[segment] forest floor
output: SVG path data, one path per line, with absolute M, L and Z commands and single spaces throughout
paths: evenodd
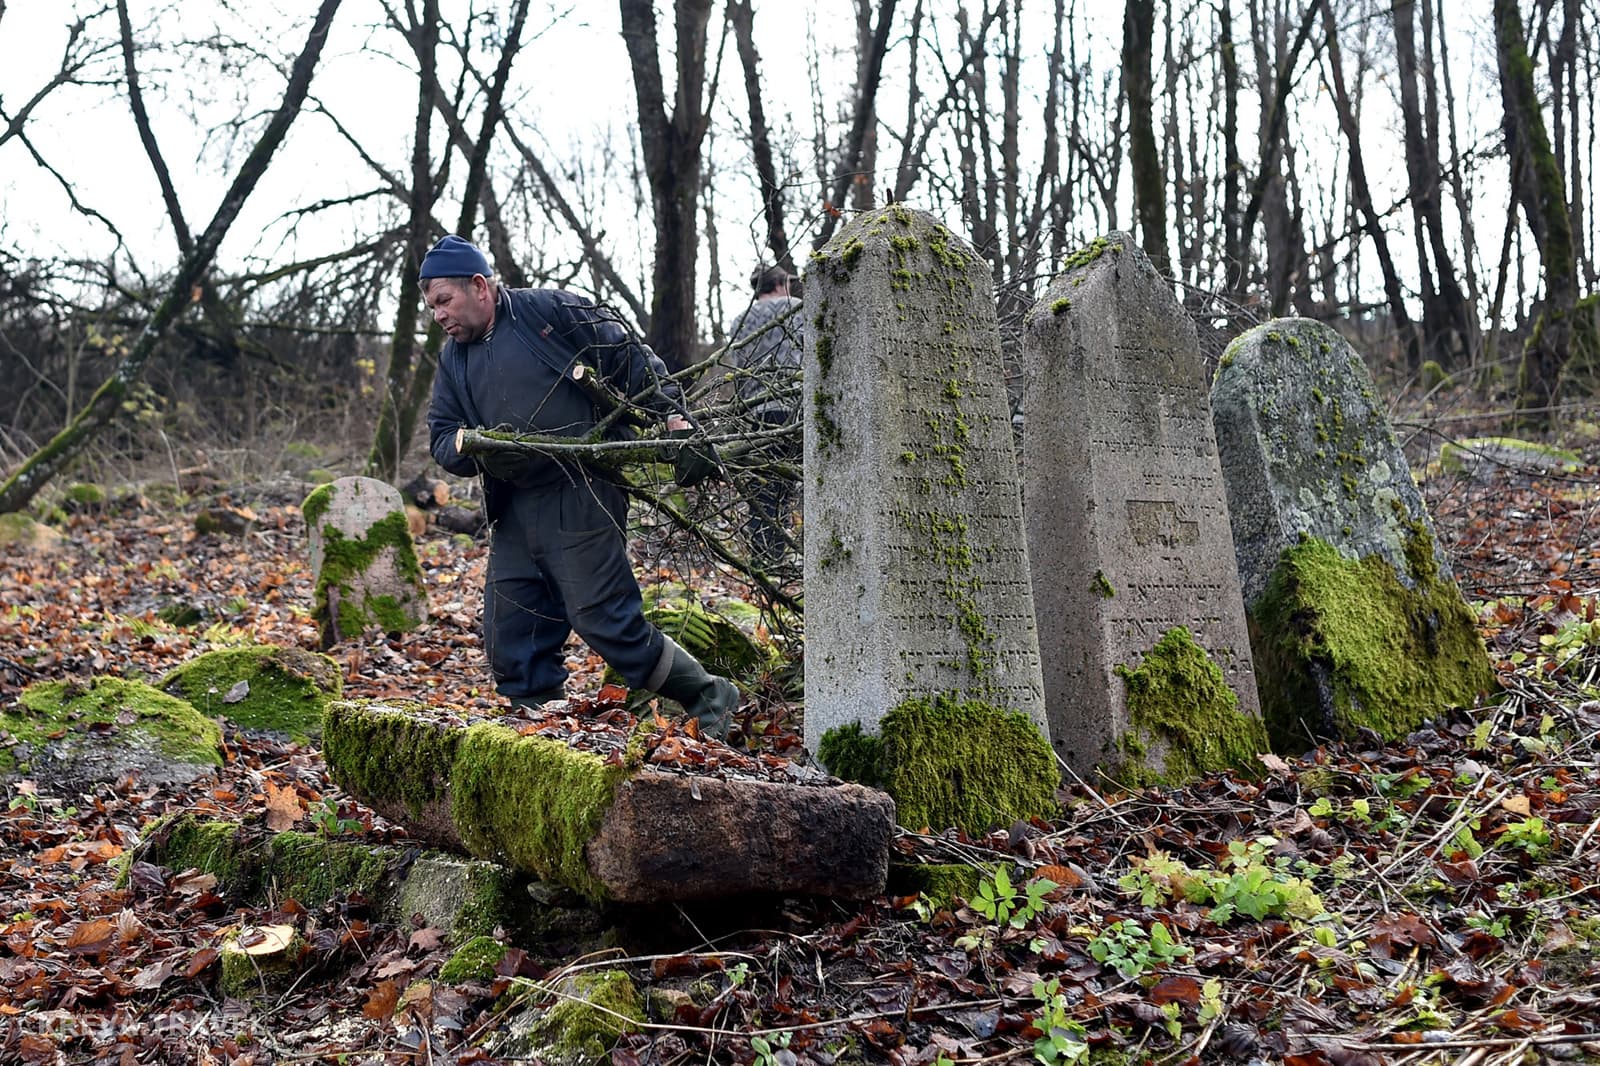
M 1502 467 L 1480 480 L 1434 476 L 1424 481 L 1441 539 L 1491 647 L 1503 688 L 1485 707 L 1455 713 L 1400 742 L 1332 745 L 1173 791 L 1067 788 L 1061 818 L 973 838 L 900 835 L 900 860 L 1011 864 L 1013 876 L 950 906 L 890 894 L 861 904 L 783 899 L 724 914 L 678 911 L 651 936 L 575 962 L 627 969 L 640 987 L 694 984 L 697 996 L 618 1041 L 614 1063 L 921 1064 L 1038 1061 L 1048 1065 L 1225 1062 L 1328 1066 L 1453 1062 L 1467 1066 L 1600 1059 L 1600 686 L 1600 471 L 1584 467 L 1549 478 Z M 268 793 L 293 789 L 306 816 L 334 801 L 348 839 L 401 842 L 405 835 L 339 794 L 315 750 L 231 735 L 221 775 L 194 788 L 151 791 L 124 780 L 79 797 L 41 795 L 26 782 L 10 784 L 0 812 L 0 1060 L 40 1062 L 478 1062 L 503 1012 L 498 997 L 514 974 L 549 981 L 575 960 L 511 952 L 495 980 L 449 985 L 437 980 L 450 946 L 422 931 L 365 919 L 360 900 L 339 900 L 317 913 L 284 899 L 271 908 L 241 907 L 174 871 L 152 868 L 118 888 L 114 868 L 154 818 L 177 809 L 259 819 Z M 103 674 L 152 679 L 218 642 L 249 640 L 315 648 L 302 521 L 294 505 L 260 506 L 257 530 L 242 538 L 195 536 L 191 514 L 143 507 L 72 519 L 59 553 L 0 569 L 0 706 L 32 681 Z M 431 533 L 418 545 L 435 615 L 420 633 L 340 645 L 346 697 L 394 699 L 481 714 L 496 710 L 477 631 L 485 546 Z M 294 923 L 312 944 L 302 979 L 280 997 L 246 1002 L 219 995 L 217 955 L 223 937 L 242 924 Z M 765 692 L 743 725 L 759 757 L 796 753 L 798 713 Z M 600 662 L 574 648 L 571 715 L 600 702 Z M 164 625 L 153 612 L 172 600 L 201 605 L 208 621 L 187 630 Z M 704 760 L 706 747 L 680 735 L 665 756 L 660 758 Z M 700 592 L 733 595 L 735 586 L 698 573 Z M 612 708 L 606 717 L 619 730 L 632 719 Z

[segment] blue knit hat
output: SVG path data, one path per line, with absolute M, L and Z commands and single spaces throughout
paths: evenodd
M 447 235 L 439 240 L 423 259 L 419 272 L 419 280 L 443 277 L 454 278 L 469 278 L 475 275 L 492 276 L 492 270 L 484 253 L 467 240 L 455 235 Z

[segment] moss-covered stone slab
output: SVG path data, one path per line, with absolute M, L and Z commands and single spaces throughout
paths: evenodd
M 242 727 L 294 739 L 319 737 L 322 719 L 327 704 L 342 694 L 342 676 L 338 665 L 327 656 L 297 648 L 253 645 L 208 651 L 171 671 L 159 682 L 160 689 L 184 699 L 208 715 L 225 717 Z
M 0 711 L 0 775 L 30 777 L 45 793 L 82 791 L 114 784 L 131 775 L 143 787 L 167 787 L 193 782 L 221 767 L 221 732 L 216 723 L 189 704 L 144 683 L 100 676 L 89 681 L 63 680 L 36 683 L 23 691 L 17 707 Z
M 635 1031 L 645 1023 L 643 1000 L 628 974 L 620 970 L 581 971 L 550 985 L 520 980 L 512 989 L 530 1004 L 511 1018 L 494 1044 L 494 1053 L 500 1057 L 535 1061 L 553 1066 L 602 1066 L 610 1061 L 610 1050 L 622 1034 Z
M 163 818 L 149 827 L 143 840 L 131 851 L 131 860 L 164 866 L 177 871 L 192 869 L 216 876 L 220 894 L 245 903 L 262 904 L 292 898 L 311 910 L 356 893 L 378 912 L 401 924 L 419 919 L 457 944 L 500 928 L 519 934 L 540 934 L 550 924 L 546 915 L 537 914 L 527 878 L 501 865 L 434 852 L 427 852 L 299 831 L 269 832 L 262 827 L 186 813 Z
M 324 726 L 324 754 L 335 780 L 352 795 L 427 842 L 502 862 L 595 899 L 635 903 L 716 898 L 751 893 L 800 893 L 859 898 L 882 892 L 895 816 L 889 796 L 854 784 L 786 785 L 754 780 L 721 780 L 660 772 L 642 767 L 636 756 L 610 761 L 540 736 L 525 737 L 498 725 L 450 726 L 395 707 L 340 701 L 331 705 Z
M 1577 452 L 1545 444 L 1508 437 L 1481 437 L 1447 442 L 1441 447 L 1438 463 L 1440 470 L 1481 479 L 1491 477 L 1496 470 L 1507 469 L 1521 473 L 1547 476 L 1575 472 L 1582 464 L 1582 458 Z
M 1277 751 L 1298 751 L 1323 737 L 1353 737 L 1362 727 L 1396 739 L 1453 705 L 1471 705 L 1494 686 L 1492 669 L 1471 615 L 1436 551 L 1429 518 L 1363 361 L 1338 334 L 1322 323 L 1295 319 L 1271 321 L 1244 334 L 1225 353 L 1213 385 L 1212 400 L 1264 718 Z
M 64 538 L 60 532 L 49 526 L 39 522 L 23 512 L 0 513 L 0 549 L 17 554 L 28 553 L 43 554 L 59 548 Z
M 315 587 L 314 616 L 320 626 L 324 648 L 374 628 L 390 633 L 409 632 L 423 623 L 429 614 L 427 597 L 401 493 L 385 482 L 363 477 L 345 477 L 311 491 L 302 504 L 309 540 Z

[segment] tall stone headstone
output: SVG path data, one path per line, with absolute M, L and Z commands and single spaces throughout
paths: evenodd
M 365 477 L 345 477 L 313 490 L 301 505 L 308 533 L 315 586 L 314 618 L 318 621 L 324 648 L 373 628 L 392 633 L 413 630 L 428 618 L 427 596 L 400 492 L 385 482 Z
M 1263 711 L 1275 744 L 1282 749 L 1304 748 L 1316 737 L 1352 737 L 1362 726 L 1396 739 L 1451 705 L 1470 705 L 1493 685 L 1493 673 L 1472 617 L 1436 548 L 1428 514 L 1361 358 L 1334 330 L 1313 320 L 1271 321 L 1240 336 L 1224 355 L 1211 391 L 1215 426 L 1226 481 L 1242 591 L 1248 611 Z
M 1051 737 L 1058 755 L 1084 777 L 1102 771 L 1124 780 L 1181 781 L 1199 771 L 1252 763 L 1266 749 L 1203 368 L 1195 326 L 1130 234 L 1114 233 L 1077 252 L 1027 317 L 1024 337 L 1025 511 Z
M 896 800 L 901 824 L 982 828 L 1051 809 L 1057 774 L 1047 741 L 1038 647 L 994 303 L 988 270 L 969 246 L 923 212 L 895 206 L 857 215 L 813 258 L 806 279 L 805 422 L 806 740 L 833 773 L 883 783 Z

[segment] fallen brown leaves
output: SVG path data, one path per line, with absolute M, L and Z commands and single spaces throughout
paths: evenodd
M 649 1024 L 614 1050 L 615 1063 L 735 1062 L 823 1066 L 849 1055 L 898 1065 L 1109 1056 L 1181 1066 L 1202 1060 L 1342 1066 L 1433 1061 L 1468 1053 L 1478 1065 L 1600 1054 L 1600 923 L 1596 923 L 1600 637 L 1578 629 L 1600 618 L 1600 568 L 1588 553 L 1597 499 L 1590 483 L 1507 476 L 1484 483 L 1430 486 L 1435 514 L 1496 653 L 1508 692 L 1493 708 L 1449 717 L 1399 744 L 1327 746 L 1301 759 L 1264 755 L 1259 777 L 1218 776 L 1178 792 L 1073 791 L 1060 822 L 1016 825 L 985 838 L 901 836 L 899 860 L 1013 866 L 1019 887 L 1038 876 L 1057 884 L 1019 927 L 990 920 L 961 899 L 935 901 L 903 889 L 862 906 L 789 900 L 661 922 L 650 952 L 604 958 L 658 993 Z M 230 733 L 227 764 L 216 782 L 158 794 L 118 781 L 87 797 L 49 797 L 16 783 L 0 816 L 0 1060 L 112 1062 L 487 1061 L 480 1042 L 506 1020 L 495 999 L 518 974 L 551 983 L 568 961 L 511 950 L 488 983 L 440 985 L 437 972 L 453 946 L 435 929 L 384 925 L 353 895 L 313 911 L 291 898 L 245 908 L 212 875 L 133 863 L 118 883 L 118 866 L 155 816 L 180 809 L 306 830 L 311 814 L 330 809 L 375 843 L 404 837 L 338 795 L 314 751 Z M 38 678 L 159 675 L 217 641 L 245 639 L 314 647 L 298 517 L 292 508 L 258 507 L 258 530 L 239 540 L 194 537 L 182 517 L 145 513 L 76 522 L 64 554 L 0 572 L 0 701 Z M 570 646 L 571 699 L 531 715 L 506 716 L 490 688 L 476 630 L 485 550 L 432 537 L 420 549 L 436 615 L 425 630 L 395 641 L 377 637 L 338 649 L 349 696 L 417 702 L 460 724 L 488 718 L 618 758 L 640 714 L 652 725 L 647 758 L 661 770 L 805 780 L 792 715 L 780 706 L 747 721 L 744 747 L 717 745 L 601 683 L 602 664 L 577 643 Z M 302 980 L 276 997 L 247 1004 L 218 995 L 219 950 L 228 935 L 272 926 L 292 930 L 308 944 Z M 1254 871 L 1305 879 L 1326 911 L 1319 916 L 1224 914 L 1198 885 Z M 1188 952 L 1123 972 L 1094 956 L 1108 931 L 1156 928 Z M 162 609 L 188 605 L 204 615 L 193 627 L 161 622 Z

